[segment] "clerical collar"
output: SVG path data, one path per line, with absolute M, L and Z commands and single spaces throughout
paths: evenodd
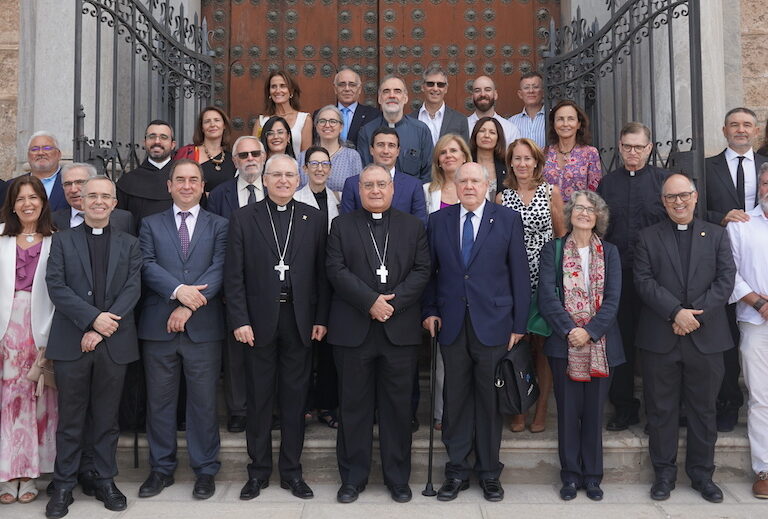
M 157 168 L 159 169 L 163 169 L 171 160 L 170 156 L 162 162 L 157 162 L 155 161 L 151 158 L 147 158 L 148 162 L 153 165 Z
M 267 201 L 270 206 L 274 209 L 280 212 L 282 212 L 288 210 L 291 206 L 294 200 L 290 199 L 286 205 L 280 205 L 273 201 L 271 198 L 267 197 Z
M 672 224 L 674 229 L 678 231 L 687 231 L 691 228 L 692 224 L 692 222 L 691 222 L 687 224 L 680 224 L 673 221 Z
M 391 208 L 389 208 L 383 212 L 380 213 L 372 212 L 365 210 L 368 215 L 370 220 L 372 220 L 376 223 L 380 222 L 383 218 L 388 216 L 391 212 Z
M 87 223 L 83 222 L 83 225 L 86 232 L 86 234 L 90 234 L 96 236 L 100 236 L 104 234 L 105 232 L 109 230 L 109 224 L 102 228 L 94 228 L 88 225 Z

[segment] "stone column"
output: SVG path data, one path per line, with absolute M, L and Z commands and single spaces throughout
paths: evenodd
M 768 116 L 768 98 L 765 94 L 768 90 L 768 48 L 765 43 L 768 38 L 768 0 L 741 0 L 740 32 L 741 42 L 740 48 L 741 68 L 741 82 L 738 76 L 733 76 L 736 80 L 730 82 L 743 87 L 743 104 L 756 111 L 758 118 L 758 124 L 764 129 L 756 147 L 762 146 L 764 142 L 766 123 Z
M 16 167 L 16 132 L 18 109 L 18 89 L 19 51 L 19 0 L 0 0 L 0 178 L 6 179 L 12 177 Z

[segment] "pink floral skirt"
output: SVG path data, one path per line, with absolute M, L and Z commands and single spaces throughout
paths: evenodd
M 31 293 L 17 290 L 14 297 L 10 321 L 5 334 L 0 341 L 0 482 L 20 478 L 36 478 L 42 473 L 52 472 L 55 459 L 55 436 L 58 418 L 56 390 L 46 387 L 42 396 L 38 398 L 34 396 L 35 384 L 25 377 L 36 358 L 37 350 L 32 336 L 31 323 Z

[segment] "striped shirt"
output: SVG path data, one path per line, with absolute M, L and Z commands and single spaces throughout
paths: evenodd
M 511 116 L 508 120 L 516 125 L 520 131 L 522 137 L 531 139 L 543 150 L 546 146 L 546 135 L 545 128 L 546 118 L 543 105 L 534 118 L 529 117 L 524 108 L 521 113 Z

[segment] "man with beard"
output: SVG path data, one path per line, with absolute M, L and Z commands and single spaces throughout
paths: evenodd
M 147 158 L 139 167 L 122 175 L 117 183 L 118 208 L 129 211 L 134 217 L 135 228 L 133 234 L 137 235 L 143 217 L 160 212 L 171 207 L 173 202 L 166 185 L 170 168 L 171 159 L 176 147 L 173 130 L 170 124 L 161 120 L 153 120 L 147 127 L 145 134 L 144 146 L 147 152 Z
M 363 167 L 374 161 L 370 151 L 373 133 L 382 126 L 394 128 L 398 135 L 400 145 L 396 165 L 397 170 L 418 178 L 423 184 L 431 181 L 431 164 L 433 148 L 432 136 L 427 125 L 415 118 L 404 114 L 404 108 L 408 101 L 408 94 L 406 84 L 401 78 L 389 75 L 383 78 L 380 84 L 378 100 L 382 111 L 382 115 L 374 119 L 363 127 L 358 136 L 357 149 L 361 156 Z
M 513 123 L 496 113 L 494 107 L 498 97 L 498 93 L 496 89 L 494 81 L 488 76 L 480 76 L 473 81 L 472 92 L 472 100 L 475 107 L 475 111 L 467 117 L 469 134 L 471 135 L 475 125 L 480 118 L 485 117 L 492 117 L 500 122 L 503 129 L 507 148 L 514 141 L 520 137 L 520 131 Z

